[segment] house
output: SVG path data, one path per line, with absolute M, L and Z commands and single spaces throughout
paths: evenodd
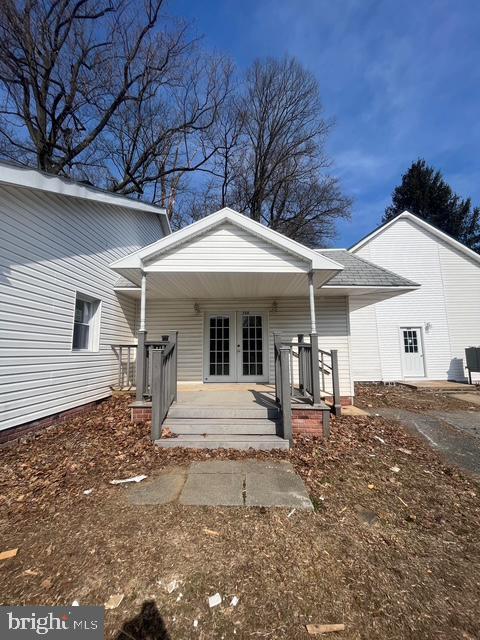
M 422 286 L 396 298 L 380 301 L 376 292 L 362 298 L 350 298 L 351 354 L 352 376 L 355 381 L 393 381 L 413 379 L 467 381 L 465 365 L 465 348 L 480 346 L 480 255 L 408 211 L 400 215 L 374 231 L 350 248 L 351 255 L 370 261 L 418 283 Z M 480 374 L 472 374 L 472 379 L 480 381 Z
M 308 248 L 226 207 L 172 234 L 163 209 L 32 170 L 0 164 L 0 255 L 2 267 L 0 286 L 0 441 L 12 439 L 25 432 L 52 422 L 110 395 L 115 388 L 132 391 L 132 419 L 152 418 L 152 436 L 162 446 L 230 446 L 266 448 L 288 446 L 295 431 L 328 435 L 330 413 L 353 401 L 355 379 L 386 379 L 380 368 L 382 346 L 370 324 L 385 305 L 395 305 L 411 295 L 421 300 L 419 279 L 402 269 L 390 268 L 381 260 L 363 256 L 361 243 L 353 250 Z M 405 327 L 426 326 L 426 317 L 400 317 L 400 325 Z M 181 439 L 160 439 L 162 427 L 169 426 Z M 382 322 L 386 328 L 396 320 L 386 313 Z M 208 403 L 199 399 L 205 389 L 211 390 Z
M 172 330 L 178 333 L 175 370 L 158 376 L 172 376 L 181 383 L 193 381 L 204 384 L 233 383 L 276 384 L 275 399 L 282 409 L 283 435 L 285 439 L 287 414 L 292 431 L 313 430 L 321 424 L 324 431 L 328 429 L 325 413 L 329 408 L 323 401 L 331 397 L 337 412 L 341 404 L 351 404 L 354 394 L 351 361 L 349 300 L 376 294 L 381 300 L 418 288 L 417 284 L 357 257 L 345 250 L 312 250 L 230 209 L 225 208 L 132 254 L 112 263 L 111 268 L 121 276 L 116 288 L 139 301 L 137 372 L 137 400 L 132 413 L 142 419 L 149 416 L 149 384 L 155 368 L 152 361 L 156 342 L 166 350 Z M 159 440 L 160 428 L 172 404 L 174 391 L 170 389 L 162 399 L 162 406 L 153 414 L 154 438 Z M 169 415 L 168 426 L 172 426 L 173 415 L 184 426 L 200 413 L 197 407 L 175 406 Z M 307 393 L 317 411 L 307 410 L 305 403 L 285 408 L 295 384 Z M 201 414 L 211 422 L 213 418 L 247 420 L 248 412 L 232 413 L 220 406 Z M 150 346 L 149 366 L 144 366 L 147 342 Z M 184 438 L 182 443 L 199 443 L 198 439 Z M 161 446 L 175 446 L 179 442 L 163 441 Z
M 129 297 L 113 290 L 117 277 L 108 264 L 170 233 L 168 218 L 162 209 L 60 178 L 5 163 L 0 163 L 0 441 L 18 436 L 22 431 L 21 425 L 33 426 L 43 419 L 61 414 L 110 395 L 117 373 L 117 361 L 111 343 L 136 341 L 136 302 Z

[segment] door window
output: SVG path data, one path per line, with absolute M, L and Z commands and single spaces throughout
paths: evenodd
M 210 330 L 209 343 L 209 374 L 212 376 L 230 376 L 230 316 L 212 316 L 210 319 L 209 332 Z
M 263 376 L 263 338 L 262 315 L 242 315 L 242 374 L 245 376 Z
M 404 349 L 405 353 L 418 353 L 419 349 L 418 348 L 418 337 L 417 330 L 413 329 L 404 329 L 403 332 Z

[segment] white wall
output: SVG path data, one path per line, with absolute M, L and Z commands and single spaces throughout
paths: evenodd
M 202 271 L 231 272 L 304 272 L 308 270 L 307 262 L 246 230 L 234 224 L 227 222 L 208 230 L 196 238 L 191 239 L 152 260 L 158 271 L 194 272 L 200 262 L 202 266 Z
M 272 311 L 273 299 L 259 299 L 198 300 L 200 310 L 197 314 L 194 309 L 194 301 L 147 299 L 146 319 L 147 339 L 156 340 L 171 330 L 178 330 L 178 373 L 180 381 L 203 381 L 203 359 L 204 341 L 203 337 L 204 315 L 208 309 L 221 310 L 266 310 L 268 314 L 269 354 L 269 381 L 274 382 L 273 349 L 273 332 L 281 332 L 288 339 L 295 338 L 298 333 L 308 334 L 310 330 L 310 320 L 308 300 L 304 298 L 277 298 L 277 311 Z M 317 320 L 320 348 L 326 350 L 337 349 L 339 353 L 339 368 L 341 395 L 349 396 L 353 395 L 353 386 L 350 374 L 349 346 L 349 329 L 347 299 L 343 297 L 320 298 L 316 300 Z
M 116 363 L 110 344 L 133 341 L 136 305 L 132 299 L 114 293 L 113 286 L 118 276 L 107 267 L 109 263 L 162 237 L 160 220 L 157 214 L 132 210 L 123 207 L 34 191 L 24 188 L 0 186 L 0 428 L 3 429 L 47 416 L 109 395 L 116 378 Z M 98 352 L 71 352 L 75 295 L 77 291 L 101 300 L 100 348 Z
M 402 379 L 401 346 L 399 335 L 400 326 L 422 326 L 426 369 L 426 377 L 432 379 L 464 379 L 463 363 L 465 346 L 480 346 L 480 267 L 471 260 L 411 221 L 400 219 L 355 252 L 359 255 L 420 284 L 420 289 L 377 303 L 373 307 L 357 308 L 351 304 L 351 317 L 353 376 L 355 380 L 379 380 L 390 381 Z M 429 330 L 425 328 L 428 323 L 432 326 Z

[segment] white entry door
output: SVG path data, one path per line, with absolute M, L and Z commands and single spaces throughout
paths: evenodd
M 425 377 L 425 372 L 422 334 L 421 327 L 403 327 L 400 329 L 401 335 L 402 361 L 403 365 L 403 374 L 405 378 Z
M 268 353 L 267 320 L 266 313 L 247 310 L 207 313 L 205 327 L 204 366 L 204 381 L 209 382 L 268 382 Z

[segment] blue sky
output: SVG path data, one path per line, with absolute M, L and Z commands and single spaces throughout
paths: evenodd
M 421 156 L 441 170 L 451 185 L 460 195 L 471 196 L 475 204 L 480 203 L 480 1 L 475 0 L 203 0 L 174 0 L 169 12 L 194 21 L 194 31 L 203 37 L 205 46 L 228 54 L 242 70 L 256 57 L 294 55 L 318 78 L 326 117 L 335 117 L 336 124 L 328 142 L 328 151 L 334 163 L 331 171 L 341 178 L 344 191 L 354 199 L 352 220 L 339 224 L 335 246 L 349 246 L 379 223 L 392 191 L 411 162 Z

